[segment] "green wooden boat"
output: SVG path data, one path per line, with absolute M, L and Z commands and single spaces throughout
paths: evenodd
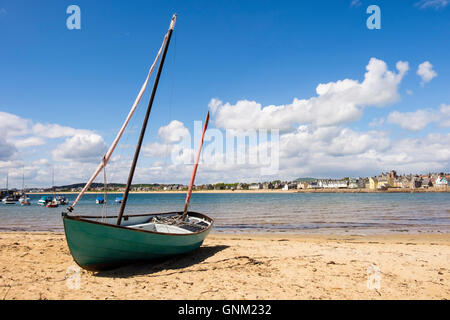
M 182 254 L 196 249 L 200 247 L 213 226 L 213 220 L 204 214 L 188 211 L 188 207 L 204 137 L 209 118 L 209 112 L 207 115 L 187 195 L 183 212 L 175 212 L 152 214 L 146 214 L 124 215 L 125 208 L 151 109 L 167 51 L 176 19 L 174 14 L 167 34 L 145 81 L 121 129 L 93 175 L 72 204 L 62 215 L 67 243 L 75 262 L 84 269 L 95 271 L 104 270 L 138 261 L 149 260 Z M 161 55 L 161 60 L 156 76 L 134 156 L 118 216 L 79 216 L 71 214 L 78 202 L 98 175 L 106 166 L 138 104 L 143 94 L 154 67 Z M 106 171 L 105 173 L 105 193 L 106 191 Z
M 105 270 L 139 261 L 157 259 L 185 253 L 199 248 L 212 228 L 213 220 L 205 215 L 194 212 L 188 212 L 188 219 L 176 225 L 170 225 L 163 222 L 169 219 L 180 220 L 182 213 L 174 212 L 173 213 L 129 215 L 124 216 L 123 223 L 119 226 L 114 224 L 117 218 L 116 216 L 105 217 L 97 216 L 74 216 L 64 215 L 63 219 L 66 238 L 71 254 L 78 265 L 86 270 L 95 271 Z

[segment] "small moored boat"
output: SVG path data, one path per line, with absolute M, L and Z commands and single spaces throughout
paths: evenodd
M 4 204 L 8 204 L 8 205 L 17 203 L 16 202 L 16 198 L 8 193 L 8 178 L 9 174 L 7 174 L 6 185 L 6 194 L 4 198 L 2 199 L 2 203 Z
M 7 205 L 14 204 L 16 203 L 15 197 L 7 194 L 2 200 L 3 205 L 4 204 L 9 204 Z
M 62 195 L 56 197 L 56 202 L 60 205 L 64 205 L 68 204 L 68 201 L 66 197 L 64 196 L 60 196 Z
M 54 208 L 58 207 L 58 204 L 56 200 L 54 198 L 52 201 L 47 203 L 46 206 L 48 208 Z
M 28 196 L 25 192 L 24 177 L 24 166 L 23 168 L 23 173 L 22 190 L 22 194 L 20 198 L 19 199 L 19 203 L 23 206 L 30 205 L 30 198 Z
M 42 206 L 44 206 L 48 204 L 46 203 L 52 202 L 53 198 L 50 196 L 43 196 L 38 200 L 38 204 Z
M 47 208 L 54 208 L 58 207 L 59 203 L 56 196 L 55 192 L 54 181 L 54 167 L 52 170 L 52 180 L 53 196 L 50 202 L 47 202 L 46 205 Z
M 22 206 L 26 205 L 30 205 L 31 203 L 30 204 L 30 199 L 24 192 L 20 198 L 19 197 L 19 202 Z
M 42 196 L 38 201 L 37 203 L 40 205 L 44 205 L 45 207 L 48 203 L 52 202 L 53 198 L 50 196 Z

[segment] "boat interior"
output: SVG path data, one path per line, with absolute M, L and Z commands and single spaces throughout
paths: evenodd
M 169 213 L 133 215 L 124 215 L 120 225 L 129 228 L 148 231 L 161 233 L 182 234 L 188 234 L 200 232 L 210 227 L 213 222 L 213 220 L 201 214 L 193 212 L 188 212 L 185 220 L 181 221 L 182 212 L 173 212 Z M 85 220 L 89 220 L 107 224 L 116 224 L 117 216 L 109 216 L 105 217 L 97 216 L 77 216 Z

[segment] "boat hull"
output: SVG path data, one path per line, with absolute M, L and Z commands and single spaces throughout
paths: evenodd
M 185 253 L 199 248 L 210 231 L 212 225 L 201 232 L 185 234 L 168 234 L 134 229 L 123 226 L 103 223 L 65 215 L 63 219 L 67 243 L 71 253 L 76 263 L 84 269 L 92 271 L 98 271 L 110 269 L 135 262 L 149 260 L 158 259 Z

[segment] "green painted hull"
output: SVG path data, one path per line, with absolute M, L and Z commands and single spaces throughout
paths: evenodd
M 146 231 L 92 221 L 78 217 L 64 216 L 63 219 L 67 243 L 71 253 L 76 263 L 81 267 L 87 270 L 97 271 L 109 269 L 134 262 L 162 258 L 185 253 L 196 249 L 201 246 L 204 240 L 209 233 L 212 225 L 201 232 L 185 234 L 171 234 Z M 212 221 L 209 217 L 205 217 Z

